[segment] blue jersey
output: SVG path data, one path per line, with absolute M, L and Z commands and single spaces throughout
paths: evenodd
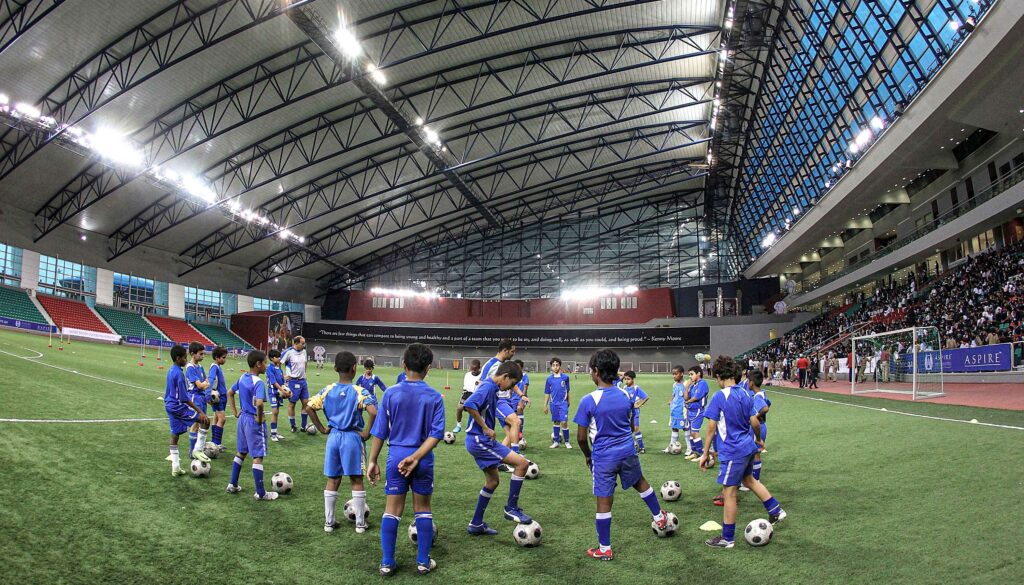
M 763 408 L 770 407 L 770 402 L 767 398 L 763 390 L 752 394 L 753 401 L 755 410 L 760 413 Z M 763 421 L 764 417 L 759 414 L 759 418 Z
M 185 377 L 187 385 L 187 390 L 190 395 L 206 395 L 208 391 L 202 390 L 198 390 L 195 385 L 196 382 L 206 382 L 206 374 L 203 365 L 190 362 L 186 365 L 185 372 Z
M 412 381 L 406 380 L 386 390 L 379 404 L 378 414 L 371 431 L 372 435 L 382 440 L 386 440 L 391 447 L 400 447 L 419 448 L 428 437 L 443 440 L 445 429 L 445 415 L 443 399 L 439 393 L 424 381 Z
M 368 378 L 364 375 L 357 378 L 357 384 L 363 389 L 368 391 L 372 395 L 376 397 L 374 389 L 375 387 L 379 387 L 383 393 L 388 388 L 378 376 L 374 375 Z
M 744 458 L 757 451 L 749 418 L 756 415 L 757 411 L 754 406 L 753 398 L 738 386 L 732 386 L 720 390 L 713 395 L 706 408 L 704 415 L 707 419 L 717 421 L 717 443 L 720 459 L 725 461 Z
M 683 416 L 685 409 L 684 403 L 685 403 L 686 388 L 683 382 L 673 383 L 672 394 L 672 399 L 670 405 L 670 413 L 672 418 L 681 419 Z
M 190 408 L 186 402 L 191 400 L 188 394 L 185 378 L 181 368 L 176 365 L 172 365 L 166 376 L 165 395 L 165 407 L 168 412 L 181 412 L 186 409 Z
M 568 375 L 560 372 L 557 376 L 553 374 L 549 375 L 545 383 L 545 394 L 551 396 L 550 400 L 550 404 L 562 404 L 567 403 L 570 390 L 570 379 Z
M 523 371 L 523 377 L 517 385 L 518 389 L 525 395 L 527 394 L 527 388 L 530 382 L 527 374 Z M 510 397 L 510 401 L 513 407 L 518 407 L 522 397 L 516 392 L 512 392 Z
M 336 383 L 322 390 L 323 398 L 323 411 L 331 429 L 341 431 L 362 431 L 364 427 L 362 412 L 368 406 L 376 406 L 376 400 L 372 393 L 362 388 L 356 387 L 351 384 Z
M 499 389 L 498 385 L 490 378 L 482 378 L 480 384 L 464 403 L 464 408 L 476 410 L 489 428 L 494 429 Z M 472 415 L 466 431 L 468 435 L 486 436 L 483 430 Z
M 397 375 L 396 384 L 400 384 L 406 380 L 406 376 L 405 372 L 401 372 Z
M 633 386 L 628 386 L 623 388 L 629 396 L 631 402 L 634 406 L 633 411 L 635 415 L 639 413 L 639 408 L 636 406 L 637 402 L 648 399 L 648 394 L 644 391 L 639 386 L 634 384 Z
M 706 381 L 701 379 L 694 384 L 692 384 L 689 390 L 689 395 L 690 399 L 699 399 L 694 402 L 688 403 L 686 406 L 687 410 L 694 411 L 700 411 L 706 406 L 707 398 L 709 391 L 709 387 Z
M 250 373 L 246 373 L 237 381 L 237 391 L 242 413 L 250 415 L 255 417 L 257 413 L 257 400 L 261 400 L 265 402 L 268 400 L 264 382 L 256 375 Z
M 627 391 L 616 386 L 605 388 L 599 388 L 581 398 L 576 414 L 573 420 L 577 425 L 588 427 L 590 440 L 593 446 L 592 462 L 618 461 L 636 455 L 632 432 L 633 408 L 634 403 Z
M 272 388 L 275 383 L 283 387 L 285 383 L 283 371 L 280 367 L 270 363 L 267 368 L 266 372 L 268 383 Z
M 226 392 L 226 382 L 222 367 L 218 364 L 214 363 L 211 367 L 209 374 L 210 384 L 210 391 L 216 391 L 223 396 Z

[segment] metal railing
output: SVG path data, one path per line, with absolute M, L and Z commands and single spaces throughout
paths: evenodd
M 1007 175 L 992 183 L 973 197 L 942 214 L 926 225 L 919 228 L 907 236 L 894 241 L 860 260 L 854 265 L 849 266 L 830 275 L 823 276 L 812 286 L 805 289 L 801 294 L 806 294 L 824 285 L 837 280 L 855 271 L 896 251 L 947 224 L 995 197 L 1024 180 L 1024 163 L 1011 170 Z

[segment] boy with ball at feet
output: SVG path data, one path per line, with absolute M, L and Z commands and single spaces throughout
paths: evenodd
M 763 445 L 760 435 L 760 426 L 757 416 L 758 412 L 750 394 L 737 385 L 742 376 L 742 367 L 728 356 L 719 356 L 712 367 L 712 372 L 722 388 L 714 394 L 706 407 L 704 415 L 709 422 L 704 441 L 704 452 L 699 461 L 700 468 L 705 472 L 708 468 L 709 453 L 714 436 L 718 435 L 718 453 L 720 469 L 717 480 L 723 487 L 724 510 L 722 534 L 704 542 L 713 548 L 733 548 L 737 510 L 737 490 L 740 483 L 750 489 L 762 502 L 769 515 L 769 520 L 773 525 L 786 517 L 786 513 L 764 485 L 752 476 L 755 456 Z
M 661 508 L 656 494 L 642 473 L 640 461 L 635 449 L 632 430 L 633 412 L 635 402 L 628 391 L 614 385 L 620 363 L 619 357 L 611 349 L 602 349 L 593 354 L 589 362 L 591 378 L 598 388 L 581 398 L 573 421 L 577 424 L 577 440 L 593 479 L 593 493 L 596 498 L 596 524 L 599 546 L 587 550 L 587 555 L 595 559 L 609 561 L 614 558 L 611 546 L 611 514 L 617 478 L 623 489 L 633 488 L 638 492 L 652 514 L 654 526 L 663 531 L 668 525 L 668 514 Z
M 182 345 L 175 345 L 170 352 L 171 359 L 173 364 L 167 373 L 164 402 L 169 421 L 171 438 L 169 450 L 172 468 L 171 473 L 173 477 L 183 475 L 187 472 L 181 469 L 178 445 L 180 435 L 188 432 L 193 424 L 198 424 L 205 438 L 205 430 L 209 428 L 209 419 L 194 403 L 188 393 L 183 369 L 187 363 L 186 350 Z M 210 462 L 208 458 L 200 447 L 192 452 L 193 457 L 202 461 Z
M 228 399 L 235 417 L 238 419 L 236 437 L 236 453 L 232 467 L 231 479 L 226 489 L 228 493 L 235 494 L 241 492 L 239 480 L 242 464 L 247 456 L 252 455 L 252 471 L 256 491 L 253 497 L 259 501 L 270 501 L 278 498 L 278 492 L 265 491 L 263 461 L 267 451 L 267 434 L 264 422 L 264 404 L 267 400 L 267 387 L 259 376 L 266 371 L 266 354 L 258 350 L 249 351 L 247 358 L 250 371 L 242 376 L 228 392 Z M 236 393 L 241 404 L 241 414 L 235 402 Z
M 389 447 L 385 472 L 385 509 L 381 522 L 381 536 L 382 560 L 378 569 L 381 576 L 392 576 L 396 568 L 395 551 L 398 530 L 408 491 L 412 489 L 415 525 L 419 535 L 429 535 L 433 533 L 431 502 L 434 480 L 434 457 L 432 452 L 445 434 L 445 412 L 442 395 L 424 381 L 433 361 L 433 353 L 427 345 L 415 343 L 406 348 L 403 357 L 406 379 L 390 388 L 383 394 L 379 404 L 378 414 L 371 428 L 373 438 L 367 475 L 372 485 L 376 485 L 382 474 L 377 462 L 383 444 L 387 440 Z M 417 540 L 417 572 L 423 576 L 436 568 L 436 563 L 429 555 L 433 538 L 422 537 Z
M 352 385 L 356 370 L 357 358 L 350 352 L 344 351 L 336 354 L 334 368 L 339 377 L 339 381 L 329 386 L 309 400 L 306 410 L 312 423 L 322 434 L 329 434 L 325 450 L 324 475 L 328 478 L 324 493 L 325 513 L 324 531 L 332 532 L 340 525 L 335 519 L 336 500 L 342 476 L 348 476 L 351 484 L 353 505 L 356 517 L 355 531 L 361 534 L 367 530 L 366 513 L 366 495 L 363 478 L 365 453 L 363 444 L 368 438 L 377 412 L 375 395 L 369 390 Z M 322 424 L 316 410 L 322 410 L 329 423 L 329 429 Z M 369 423 L 364 431 L 363 410 L 369 414 Z

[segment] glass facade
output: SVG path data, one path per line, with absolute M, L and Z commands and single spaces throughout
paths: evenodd
M 762 80 L 765 98 L 758 107 L 740 187 L 735 194 L 735 241 L 751 260 L 761 254 L 769 234 L 779 236 L 842 177 L 870 144 L 931 79 L 965 37 L 968 17 L 978 21 L 994 0 L 794 0 L 776 42 L 775 53 Z
M 141 307 L 147 310 L 155 307 L 155 292 L 156 284 L 154 280 L 128 274 L 114 273 L 114 285 L 113 298 L 115 306 L 131 308 Z
M 96 269 L 82 264 L 50 256 L 40 255 L 38 291 L 48 294 L 66 297 L 94 304 L 96 288 Z
M 5 285 L 12 286 L 19 286 L 20 282 L 22 259 L 22 252 L 20 248 L 0 243 L 0 282 Z
M 188 321 L 196 320 L 205 321 L 220 321 L 224 314 L 221 292 L 192 287 L 185 287 L 184 292 L 185 316 Z

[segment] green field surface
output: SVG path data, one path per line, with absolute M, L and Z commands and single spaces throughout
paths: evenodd
M 545 528 L 542 545 L 534 549 L 517 548 L 511 536 L 513 525 L 500 517 L 509 481 L 505 473 L 486 518 L 501 533 L 493 537 L 471 537 L 465 533 L 483 478 L 461 441 L 437 447 L 433 513 L 441 535 L 432 553 L 440 567 L 422 579 L 415 574 L 415 547 L 404 534 L 412 518 L 411 500 L 401 523 L 396 582 L 481 583 L 719 583 L 991 583 L 1020 581 L 1024 535 L 1024 476 L 1020 458 L 1024 430 L 963 423 L 968 420 L 1024 428 L 1024 413 L 833 395 L 788 389 L 767 390 L 773 403 L 762 480 L 788 512 L 768 547 L 754 548 L 738 539 L 734 550 L 707 549 L 699 526 L 710 519 L 721 523 L 721 510 L 710 503 L 717 490 L 714 473 L 701 473 L 694 463 L 661 452 L 669 438 L 667 403 L 672 382 L 668 375 L 641 374 L 637 382 L 653 397 L 640 414 L 648 452 L 640 457 L 645 475 L 656 487 L 671 479 L 683 484 L 683 498 L 663 505 L 681 518 L 681 528 L 673 538 L 658 539 L 650 532 L 650 514 L 635 492 L 619 492 L 613 511 L 612 542 L 616 560 L 602 563 L 585 557 L 585 549 L 596 545 L 590 477 L 579 449 L 549 449 L 551 424 L 542 411 L 544 373 L 533 373 L 531 393 L 537 403 L 526 411 L 526 456 L 539 464 L 542 476 L 525 484 L 520 505 Z M 45 337 L 0 330 L 0 419 L 158 419 L 138 422 L 0 422 L 0 553 L 4 583 L 284 584 L 377 582 L 382 486 L 368 487 L 372 530 L 358 536 L 347 522 L 331 535 L 323 532 L 323 437 L 288 433 L 284 443 L 272 443 L 264 463 L 268 477 L 283 470 L 294 477 L 295 490 L 274 502 L 254 502 L 248 462 L 242 471 L 242 495 L 225 494 L 231 463 L 230 451 L 213 462 L 212 478 L 171 477 L 167 461 L 168 428 L 162 400 L 167 361 L 150 354 L 139 367 L 139 349 L 84 343 L 49 349 Z M 452 390 L 445 392 L 446 371 L 433 370 L 426 380 L 445 394 L 449 430 L 452 426 L 463 372 L 449 372 Z M 753 495 L 742 495 L 737 529 L 767 513 Z M 310 372 L 311 393 L 335 380 L 333 371 Z M 572 413 L 580 395 L 592 389 L 588 376 L 574 377 Z M 229 413 L 224 443 L 233 448 L 236 421 Z M 350 490 L 343 481 L 338 504 L 339 517 Z M 377 369 L 386 383 L 395 380 L 396 369 Z M 242 363 L 231 359 L 226 371 L 237 378 Z M 892 410 L 935 418 L 909 417 Z

